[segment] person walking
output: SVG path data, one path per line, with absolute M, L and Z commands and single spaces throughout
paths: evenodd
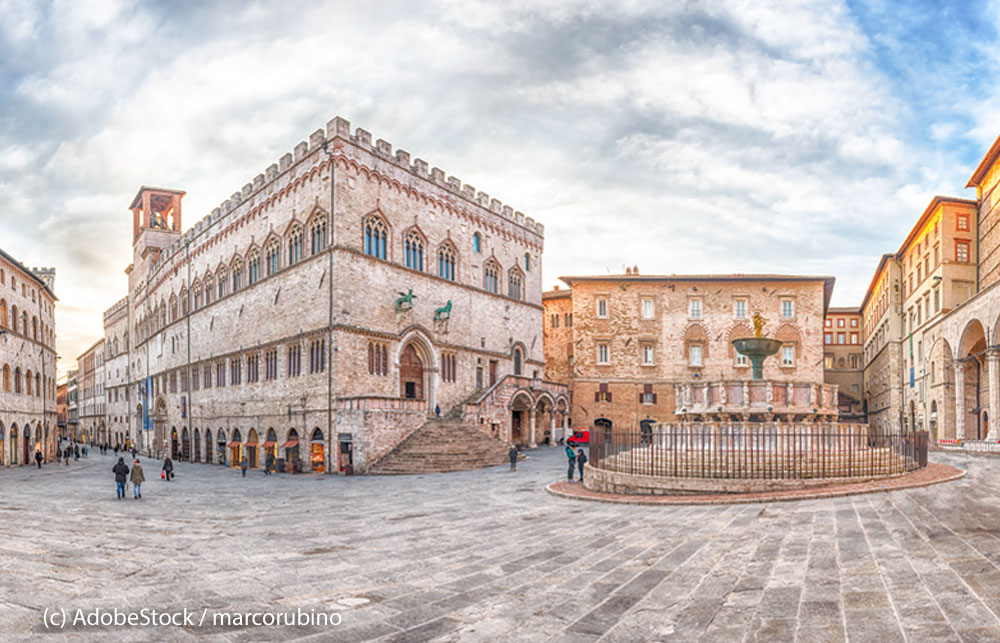
M 164 479 L 169 482 L 174 476 L 173 471 L 174 467 L 171 458 L 168 456 L 164 458 L 162 469 L 164 475 Z
M 123 458 L 119 457 L 117 464 L 115 464 L 112 470 L 115 475 L 115 479 L 117 487 L 117 497 L 120 499 L 124 499 L 125 495 L 125 486 L 128 474 L 129 474 L 129 467 L 124 462 Z
M 510 465 L 510 471 L 512 472 L 516 471 L 516 467 L 518 455 L 518 451 L 516 446 L 511 442 L 510 447 L 508 454 Z
M 87 445 L 84 445 L 83 448 L 83 457 L 86 459 L 88 455 L 88 449 Z
M 137 451 L 134 445 L 131 450 L 131 453 L 134 460 L 137 456 Z
M 587 462 L 588 458 L 581 447 L 577 452 L 577 462 L 579 474 L 579 481 L 583 483 L 584 470 L 584 466 Z
M 70 465 L 69 464 L 70 458 L 70 448 L 68 445 L 64 450 L 64 461 L 66 466 Z
M 274 458 L 270 451 L 267 455 L 265 462 L 265 467 L 264 471 L 265 475 L 270 475 L 274 462 Z
M 34 456 L 38 469 L 41 469 L 42 460 L 43 458 L 42 454 L 40 450 L 36 450 Z
M 439 405 L 436 405 L 435 408 L 435 414 L 437 418 L 440 418 L 441 416 L 441 410 Z
M 573 481 L 574 477 L 574 473 L 576 462 L 576 456 L 573 450 L 572 446 L 568 445 L 564 448 L 568 459 L 568 470 L 567 477 L 568 481 Z
M 135 500 L 141 498 L 141 485 L 145 480 L 144 473 L 139 459 L 135 459 L 132 468 L 130 478 L 133 485 L 134 496 Z
M 246 457 L 244 456 L 240 464 L 242 475 L 245 479 L 247 469 L 248 467 L 248 461 Z
M 75 445 L 74 448 L 74 460 L 78 460 L 80 456 L 80 450 L 79 445 Z

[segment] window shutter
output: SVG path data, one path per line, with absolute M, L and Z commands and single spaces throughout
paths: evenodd
M 658 394 L 654 393 L 652 395 L 652 403 L 655 404 L 657 403 L 657 395 Z
M 609 403 L 612 402 L 612 393 L 610 392 L 606 392 L 607 400 Z
M 645 394 L 639 393 L 638 396 L 639 400 L 638 400 L 640 404 L 643 403 L 643 395 Z
M 600 391 L 596 391 L 594 395 L 594 401 L 596 402 L 600 401 Z

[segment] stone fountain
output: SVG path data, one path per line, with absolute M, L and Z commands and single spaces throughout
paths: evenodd
M 763 337 L 763 327 L 767 320 L 758 312 L 753 315 L 754 337 L 750 338 L 741 338 L 732 340 L 735 350 L 749 359 L 751 363 L 753 379 L 758 380 L 763 379 L 763 363 L 766 358 L 777 353 L 783 343 L 779 340 Z

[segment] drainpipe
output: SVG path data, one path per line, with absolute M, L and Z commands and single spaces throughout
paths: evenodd
M 333 344 L 333 298 L 334 294 L 333 283 L 333 249 L 335 241 L 335 221 L 334 217 L 335 199 L 335 162 L 331 140 L 324 140 L 323 148 L 330 162 L 330 195 L 329 222 L 330 228 L 328 253 L 328 276 L 329 280 L 328 291 L 328 346 L 329 362 L 327 370 L 328 374 L 328 402 L 327 409 L 328 423 L 326 456 L 327 460 L 326 473 L 331 473 L 333 452 L 333 423 L 334 403 L 333 384 L 334 380 L 333 371 L 335 367 L 334 354 L 336 350 Z

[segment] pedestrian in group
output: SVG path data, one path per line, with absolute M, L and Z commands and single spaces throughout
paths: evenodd
M 82 452 L 83 452 L 83 457 L 86 458 L 87 458 L 88 453 L 88 449 L 87 445 L 84 445 Z
M 80 456 L 80 450 L 79 445 L 75 445 L 74 448 L 74 460 L 78 460 Z
M 436 417 L 440 418 L 441 414 L 440 406 L 438 405 L 435 406 L 435 411 Z
M 117 457 L 118 454 L 118 445 L 116 444 L 114 448 L 114 452 Z
M 272 454 L 268 452 L 265 462 L 265 470 L 264 468 L 265 475 L 270 475 L 274 462 L 274 458 Z
M 577 452 L 577 462 L 579 474 L 579 481 L 583 483 L 584 470 L 584 466 L 587 462 L 589 460 L 581 447 Z
M 137 451 L 134 445 L 131 450 L 131 453 L 134 460 L 137 456 Z
M 574 477 L 574 472 L 576 464 L 576 456 L 573 450 L 572 446 L 568 445 L 564 448 L 568 459 L 568 470 L 567 477 L 568 481 L 573 481 Z
M 248 466 L 248 461 L 245 455 L 241 461 L 240 466 L 242 474 L 242 477 L 245 477 Z
M 43 458 L 42 454 L 40 450 L 36 450 L 35 452 L 35 456 L 34 456 L 38 469 L 41 469 L 42 460 Z
M 57 464 L 62 458 L 62 449 L 58 447 L 56 448 Z
M 168 456 L 164 458 L 162 469 L 162 473 L 161 478 L 170 481 L 174 476 L 173 471 L 174 467 L 171 458 Z
M 117 497 L 120 499 L 124 499 L 125 495 L 125 486 L 129 472 L 129 467 L 124 462 L 123 458 L 120 456 L 117 463 L 112 470 L 115 475 L 115 479 L 117 486 Z
M 518 451 L 516 446 L 511 442 L 508 454 L 510 469 L 508 469 L 512 472 L 516 471 L 516 467 L 518 455 Z
M 68 445 L 64 450 L 64 461 L 66 466 L 68 466 L 70 459 L 70 448 Z
M 133 485 L 134 496 L 135 500 L 141 498 L 141 485 L 145 480 L 144 473 L 139 460 L 135 458 L 133 465 L 130 478 Z

